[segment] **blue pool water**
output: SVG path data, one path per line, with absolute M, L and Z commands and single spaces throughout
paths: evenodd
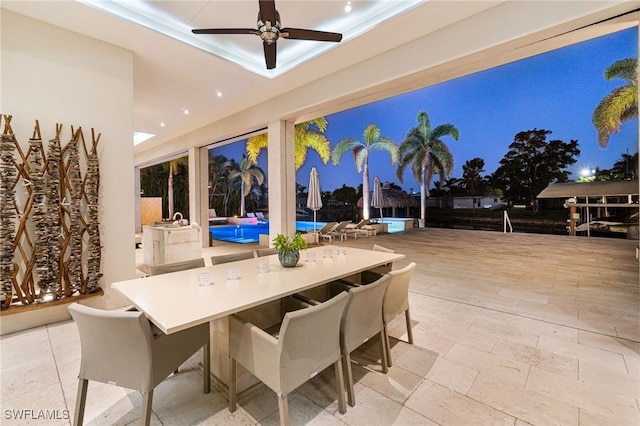
M 259 241 L 259 234 L 269 234 L 269 225 L 267 221 L 255 224 L 233 225 L 214 226 L 208 227 L 213 239 L 223 241 L 239 243 L 254 243 Z M 296 230 L 305 232 L 314 230 L 314 223 L 305 221 L 296 221 Z M 316 229 L 320 228 L 326 223 L 322 222 L 316 222 Z

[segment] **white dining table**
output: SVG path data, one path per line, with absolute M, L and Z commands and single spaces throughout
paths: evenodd
M 405 255 L 346 247 L 344 254 L 338 254 L 337 246 L 318 246 L 301 251 L 298 266 L 286 268 L 280 265 L 277 254 L 216 265 L 112 283 L 112 287 L 124 296 L 153 323 L 166 334 L 173 333 L 287 296 L 308 289 L 403 259 Z M 211 284 L 202 286 L 199 281 L 203 273 L 211 274 Z M 238 279 L 228 279 L 228 270 L 233 268 L 239 271 Z M 268 272 L 258 272 L 258 265 L 261 261 L 268 263 Z M 331 250 L 331 257 L 325 257 L 325 250 Z M 308 256 L 315 256 L 315 261 L 308 261 Z

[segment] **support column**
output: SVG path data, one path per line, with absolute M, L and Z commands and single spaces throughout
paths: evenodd
M 199 168 L 196 174 L 199 185 L 197 196 L 199 203 L 196 207 L 198 212 L 197 221 L 202 229 L 202 243 L 203 247 L 210 247 L 209 220 L 209 210 L 210 206 L 209 193 L 210 189 L 209 182 L 209 149 L 206 147 L 201 147 L 199 150 L 198 162 Z
M 295 231 L 295 187 L 296 179 L 294 159 L 294 122 L 279 121 L 268 124 L 268 180 L 269 202 L 269 241 L 273 240 L 278 233 L 292 236 Z
M 208 235 L 204 234 L 208 231 L 208 217 L 206 224 L 202 223 L 202 214 L 201 210 L 202 202 L 202 193 L 206 187 L 206 176 L 203 186 L 202 179 L 202 168 L 201 154 L 202 148 L 196 147 L 191 147 L 188 151 L 188 169 L 189 219 L 190 223 L 197 222 L 202 228 L 202 246 L 208 247 Z M 207 169 L 205 165 L 205 175 Z
M 135 222 L 135 233 L 142 233 L 141 216 L 141 188 L 140 167 L 134 167 L 134 200 Z

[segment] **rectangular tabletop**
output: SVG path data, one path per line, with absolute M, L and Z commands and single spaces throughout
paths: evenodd
M 280 265 L 277 255 L 245 260 L 113 283 L 112 287 L 129 299 L 138 310 L 143 311 L 146 315 L 159 329 L 168 334 L 182 330 L 326 283 L 382 265 L 403 259 L 405 255 L 346 247 L 345 255 L 338 255 L 336 246 L 316 247 L 301 251 L 300 261 L 297 267 L 285 268 Z M 199 286 L 198 277 L 203 272 L 209 272 L 212 276 L 212 283 L 208 286 Z M 227 280 L 227 272 L 228 268 L 238 268 L 241 276 L 235 280 Z M 269 262 L 269 272 L 259 273 L 256 266 L 261 262 Z M 315 262 L 306 262 L 306 255 L 309 251 L 315 253 Z M 332 249 L 332 258 L 323 258 L 324 249 Z

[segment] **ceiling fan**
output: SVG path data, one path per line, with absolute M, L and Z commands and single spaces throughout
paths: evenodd
M 259 10 L 257 24 L 257 29 L 247 28 L 194 29 L 191 31 L 195 34 L 249 34 L 258 35 L 263 41 L 263 47 L 267 69 L 273 69 L 276 65 L 276 47 L 278 38 L 282 37 L 286 39 L 307 40 L 317 41 L 340 42 L 342 38 L 342 34 L 338 33 L 319 31 L 315 30 L 292 28 L 281 28 L 280 17 L 276 9 L 274 0 L 259 0 Z

